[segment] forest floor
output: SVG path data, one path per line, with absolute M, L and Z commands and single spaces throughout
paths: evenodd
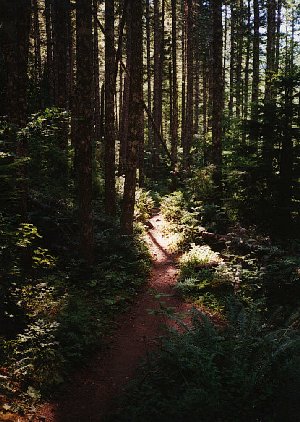
M 176 312 L 183 313 L 188 312 L 190 306 L 174 293 L 178 270 L 176 264 L 176 257 L 168 252 L 168 238 L 163 235 L 163 218 L 159 212 L 152 216 L 149 222 L 149 228 L 146 239 L 152 258 L 152 268 L 148 282 L 137 295 L 134 302 L 126 313 L 118 317 L 117 329 L 107 341 L 108 345 L 108 351 L 96 354 L 88 364 L 72 377 L 71 381 L 61 394 L 61 398 L 57 403 L 47 404 L 42 407 L 34 418 L 26 421 L 67 422 L 100 422 L 105 420 L 111 410 L 115 410 L 118 398 L 129 380 L 133 378 L 136 370 L 141 360 L 147 358 L 147 353 L 159 346 L 159 338 L 164 332 L 166 324 L 174 324 L 164 313 L 158 312 L 163 308 L 172 309 Z

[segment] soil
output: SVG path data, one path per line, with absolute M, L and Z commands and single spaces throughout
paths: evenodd
M 118 320 L 118 327 L 109 340 L 109 347 L 106 353 L 101 352 L 92 359 L 89 364 L 76 373 L 69 384 L 65 389 L 58 403 L 50 403 L 43 406 L 33 420 L 40 422 L 102 422 L 116 405 L 116 399 L 122 392 L 129 380 L 133 378 L 140 361 L 159 344 L 159 337 L 163 334 L 165 323 L 172 324 L 171 320 L 166 322 L 166 317 L 159 313 L 151 312 L 160 310 L 162 301 L 167 308 L 174 308 L 174 312 L 186 312 L 190 307 L 173 292 L 177 276 L 176 258 L 168 252 L 168 239 L 162 233 L 163 218 L 160 214 L 156 214 L 149 220 L 149 228 L 146 240 L 152 256 L 152 270 L 147 284 L 139 293 L 127 313 L 120 316 Z

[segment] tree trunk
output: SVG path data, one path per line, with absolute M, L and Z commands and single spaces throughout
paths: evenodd
M 119 163 L 119 167 L 118 171 L 121 176 L 125 173 L 127 150 L 128 132 L 128 122 L 129 104 L 129 100 L 130 76 L 129 78 L 130 72 L 130 57 L 131 53 L 130 48 L 131 42 L 130 37 L 131 37 L 130 33 L 130 29 L 127 24 L 126 55 L 126 68 L 127 72 L 125 72 L 123 93 L 122 108 L 122 113 L 120 127 L 121 125 L 120 142 Z M 127 11 L 127 21 L 131 20 L 130 19 L 128 8 Z
M 54 86 L 53 63 L 53 44 L 52 21 L 52 0 L 45 0 L 45 16 L 46 38 L 46 60 L 44 68 L 44 80 L 43 82 L 45 94 L 45 101 L 47 105 L 53 105 L 54 97 Z
M 236 7 L 233 1 L 230 5 L 231 14 L 230 37 L 230 89 L 228 109 L 229 109 L 229 116 L 232 116 L 233 112 L 234 99 L 235 85 L 235 81 L 234 74 L 235 76 L 236 56 L 236 47 L 235 43 L 236 31 Z
M 251 118 L 255 123 L 258 119 L 258 112 L 259 90 L 259 86 L 260 78 L 259 74 L 260 58 L 260 17 L 259 4 L 259 0 L 253 0 L 254 25 L 253 46 L 253 69 L 252 88 L 252 92 L 251 103 L 252 101 L 251 110 Z
M 171 4 L 172 8 L 172 114 L 171 137 L 171 152 L 172 160 L 175 167 L 177 162 L 178 140 L 178 92 L 177 69 L 177 19 L 176 0 L 172 0 Z
M 143 85 L 143 64 L 142 60 L 143 54 L 143 36 L 142 23 L 143 9 L 141 0 L 129 0 L 129 11 L 128 15 L 130 19 L 129 25 L 131 34 L 130 39 L 130 67 L 132 70 L 130 77 L 129 102 L 130 102 L 128 133 L 128 145 L 124 192 L 122 207 L 121 222 L 121 232 L 126 235 L 132 235 L 133 231 L 133 223 L 135 199 L 136 179 L 136 172 L 138 161 L 138 153 L 141 142 L 140 136 L 141 134 L 139 126 L 141 121 L 141 117 L 143 113 L 143 103 L 142 99 Z
M 114 0 L 106 0 L 105 5 L 105 211 L 107 215 L 114 216 L 116 211 L 115 171 L 115 87 L 115 64 L 114 31 Z
M 69 109 L 68 86 L 68 69 L 69 65 L 68 60 L 69 54 L 68 25 L 68 21 L 70 5 L 70 0 L 52 0 L 52 16 L 53 22 L 52 26 L 53 34 L 53 51 L 54 85 L 54 104 L 58 107 L 65 109 Z
M 213 58 L 213 75 L 212 98 L 212 140 L 213 148 L 212 161 L 215 166 L 215 173 L 214 177 L 216 185 L 221 193 L 222 189 L 222 128 L 223 106 L 223 91 L 224 87 L 223 82 L 222 59 L 222 47 L 223 43 L 222 24 L 222 0 L 212 0 L 213 26 L 213 37 L 212 44 L 214 53 Z
M 275 101 L 275 90 L 273 78 L 275 69 L 276 36 L 276 0 L 267 0 L 267 58 L 266 71 L 265 86 L 264 109 L 264 126 L 263 130 L 264 140 L 262 153 L 265 173 L 268 185 L 272 176 L 272 172 L 274 151 L 274 135 L 275 113 L 276 102 Z
M 162 71 L 163 73 L 162 52 L 163 38 L 162 23 L 160 17 L 160 0 L 154 0 L 154 98 L 153 115 L 155 124 L 159 132 L 163 131 L 162 130 L 162 84 L 163 78 Z M 154 170 L 156 173 L 159 165 L 159 149 L 160 143 L 158 133 L 154 132 L 153 159 L 153 164 Z
M 94 139 L 99 142 L 101 138 L 101 131 L 100 124 L 101 126 L 100 117 L 100 91 L 99 68 L 99 52 L 98 29 L 97 15 L 98 11 L 98 0 L 93 0 L 93 8 L 94 12 L 93 23 L 93 65 L 94 71 L 93 75 L 94 81 Z
M 77 71 L 76 75 L 77 121 L 77 133 L 75 146 L 77 151 L 77 171 L 79 214 L 80 240 L 80 250 L 82 258 L 89 264 L 93 264 L 93 227 L 92 204 L 92 150 L 93 128 L 93 59 L 92 55 L 93 39 L 92 6 L 92 0 L 77 0 L 76 5 L 76 57 Z
M 243 49 L 243 0 L 239 0 L 238 10 L 237 15 L 237 46 L 236 69 L 235 93 L 236 99 L 236 115 L 237 119 L 241 119 L 242 97 L 242 71 Z
M 250 0 L 248 0 L 247 11 L 247 31 L 246 50 L 246 54 L 245 73 L 244 94 L 244 110 L 243 117 L 246 121 L 248 119 L 248 115 L 249 109 L 248 111 L 249 99 L 249 71 L 250 57 L 251 35 L 251 5 Z M 246 133 L 245 129 L 242 133 Z
M 193 31 L 193 0 L 187 0 L 187 62 L 187 102 L 186 107 L 185 140 L 183 146 L 183 153 L 184 167 L 187 171 L 190 166 L 190 151 L 192 146 L 193 132 L 193 102 L 194 80 L 193 82 L 194 74 L 194 64 Z
M 152 112 L 152 89 L 151 84 L 152 80 L 151 73 L 151 40 L 150 17 L 150 7 L 149 0 L 146 0 L 146 35 L 147 67 L 147 105 L 150 115 Z M 150 150 L 152 156 L 153 154 L 153 136 L 152 125 L 150 117 L 148 115 L 148 147 Z
M 41 43 L 40 32 L 39 13 L 38 0 L 33 0 L 32 4 L 33 10 L 33 27 L 34 49 L 34 78 L 35 86 L 38 86 L 40 82 L 42 74 L 41 61 Z

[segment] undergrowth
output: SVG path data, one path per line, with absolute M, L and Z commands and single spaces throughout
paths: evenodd
M 232 302 L 226 313 L 227 323 L 221 327 L 216 326 L 204 313 L 194 311 L 192 326 L 185 326 L 185 333 L 172 330 L 162 341 L 160 350 L 148 357 L 147 361 L 139 370 L 136 378 L 131 384 L 121 402 L 119 410 L 110 420 L 117 422 L 152 421 L 203 421 L 208 422 L 267 421 L 272 422 L 285 420 L 295 421 L 299 412 L 298 392 L 300 387 L 300 376 L 299 367 L 300 359 L 299 314 L 281 329 L 274 328 L 271 320 L 265 322 L 255 310 L 247 311 L 238 303 Z
M 39 401 L 59 392 L 62 385 L 73 370 L 84 362 L 97 349 L 102 348 L 105 335 L 113 329 L 116 315 L 127 308 L 147 276 L 150 265 L 149 255 L 143 240 L 141 228 L 136 230 L 133 239 L 119 235 L 118 221 L 111 221 L 104 216 L 103 206 L 99 198 L 95 198 L 94 215 L 95 243 L 95 264 L 91 268 L 78 258 L 79 245 L 76 201 L 70 167 L 72 151 L 68 141 L 67 122 L 69 118 L 65 112 L 57 109 L 49 109 L 34 116 L 22 134 L 27 138 L 30 157 L 28 169 L 29 179 L 28 223 L 22 223 L 21 216 L 14 211 L 20 197 L 15 181 L 20 162 L 7 152 L 0 154 L 0 184 L 1 190 L 0 233 L 0 413 L 32 411 Z M 140 198 L 137 219 L 144 222 L 153 204 L 147 192 L 139 191 Z M 0 129 L 0 142 L 5 152 L 19 135 L 13 129 L 3 124 Z M 67 152 L 62 152 L 61 145 L 67 141 Z M 11 199 L 13 187 L 16 197 Z

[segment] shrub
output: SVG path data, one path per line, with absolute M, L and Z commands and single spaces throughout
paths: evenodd
M 192 244 L 190 250 L 184 254 L 180 259 L 180 278 L 183 279 L 192 275 L 205 268 L 211 268 L 215 267 L 221 263 L 222 261 L 218 253 L 214 252 L 208 245 L 202 246 Z
M 167 221 L 171 221 L 179 223 L 182 217 L 185 203 L 183 193 L 180 191 L 176 191 L 164 197 L 163 198 L 161 202 L 161 210 L 162 214 Z
M 135 211 L 135 219 L 137 222 L 141 222 L 143 223 L 147 221 L 150 217 L 155 204 L 154 200 L 151 195 L 150 191 L 146 191 L 142 189 L 138 188 L 136 192 Z

